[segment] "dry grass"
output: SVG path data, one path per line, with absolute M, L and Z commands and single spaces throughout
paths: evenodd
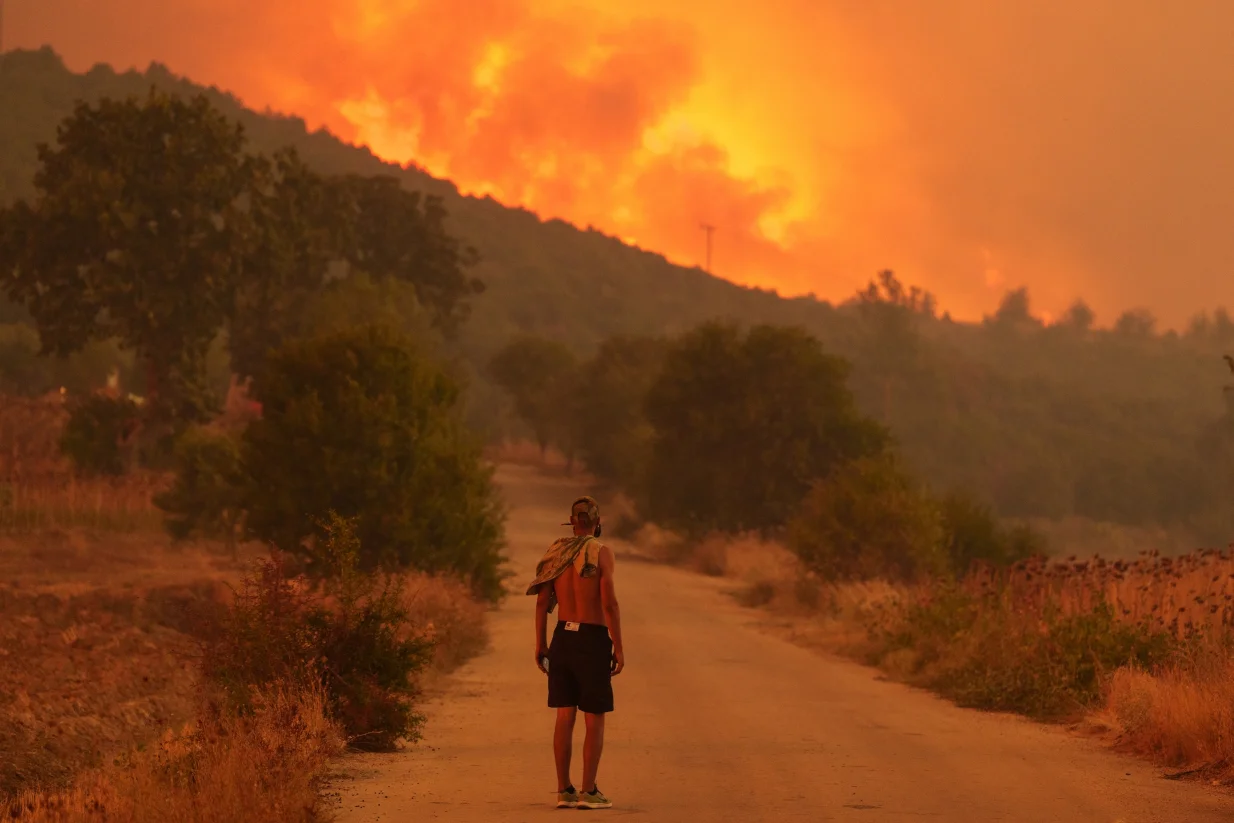
M 34 784 L 61 785 L 82 769 L 96 766 L 118 752 L 158 737 L 166 728 L 179 726 L 192 717 L 196 700 L 195 636 L 228 597 L 227 581 L 239 578 L 239 567 L 202 546 L 173 550 L 152 540 L 129 537 L 117 544 L 102 538 L 70 534 L 0 540 L 0 572 L 8 581 L 0 590 L 0 797 Z
M 324 715 L 324 696 L 311 692 L 291 693 L 276 691 L 263 697 L 252 717 L 203 718 L 179 734 L 166 734 L 157 745 L 135 753 L 85 777 L 69 790 L 28 792 L 0 808 L 0 816 L 35 823 L 215 823 L 286 823 L 322 820 L 321 782 L 329 759 L 342 751 L 343 741 L 336 727 Z
M 97 531 L 155 531 L 161 528 L 164 516 L 153 504 L 153 497 L 170 483 L 166 475 L 146 472 L 138 472 L 118 478 L 84 478 L 68 473 L 31 480 L 0 481 L 0 532 L 29 533 L 55 528 L 64 529 L 82 528 Z
M 923 684 L 967 666 L 965 687 L 971 691 L 974 666 L 994 682 L 976 685 L 982 688 L 1035 688 L 1030 680 L 1001 677 L 1016 666 L 1031 668 L 1026 657 L 1074 644 L 1099 646 L 1110 638 L 1083 633 L 1110 631 L 1090 618 L 1103 603 L 1110 606 L 1114 630 L 1130 632 L 1125 637 L 1165 637 L 1172 652 L 1156 667 L 1126 666 L 1099 672 L 1100 687 L 1090 708 L 1099 725 L 1116 730 L 1118 746 L 1217 781 L 1234 781 L 1234 555 L 1210 550 L 1165 557 L 1150 550 L 1135 559 L 1033 560 L 1003 571 L 979 568 L 953 586 L 936 581 L 911 586 L 880 581 L 825 583 L 810 575 L 784 546 L 752 537 L 714 537 L 691 543 L 649 525 L 639 532 L 638 543 L 652 557 L 709 574 L 721 574 L 741 583 L 740 598 L 747 605 L 767 608 L 777 616 L 772 622 L 798 643 L 874 662 L 894 677 Z M 939 619 L 940 627 L 959 628 L 959 635 L 936 636 L 917 625 L 916 640 L 934 648 L 899 648 L 884 654 L 887 638 L 905 634 L 905 621 L 924 617 Z M 965 615 L 946 613 L 947 592 L 955 592 L 973 610 Z M 1057 630 L 1061 624 L 1084 629 L 1074 636 Z M 1031 639 L 1048 633 L 1056 627 L 1045 646 Z
M 0 537 L 0 634 L 0 798 L 32 786 L 64 786 L 83 770 L 96 767 L 120 753 L 148 743 L 193 718 L 198 701 L 198 636 L 212 625 L 212 615 L 230 600 L 231 589 L 252 559 L 261 555 L 260 546 L 244 546 L 238 560 L 209 543 L 174 544 L 161 535 L 100 535 L 79 531 Z M 462 583 L 446 578 L 409 574 L 405 595 L 416 627 L 437 643 L 429 678 L 450 671 L 484 648 L 486 608 L 475 601 Z
M 1120 744 L 1126 748 L 1172 766 L 1199 768 L 1214 780 L 1234 781 L 1234 658 L 1227 652 L 1196 661 L 1173 664 L 1154 673 L 1128 668 L 1120 669 L 1111 679 L 1103 718 L 1111 720 L 1120 733 Z
M 404 591 L 404 603 L 409 613 L 411 624 L 434 642 L 432 674 L 447 674 L 484 650 L 488 645 L 487 620 L 487 607 L 475 599 L 466 585 L 455 579 L 437 575 L 409 574 Z
M 59 452 L 59 437 L 68 414 L 61 396 L 57 393 L 43 398 L 24 398 L 0 396 L 0 532 L 32 533 L 47 529 L 67 529 L 82 528 L 98 531 L 136 531 L 161 529 L 162 517 L 151 499 L 170 482 L 165 475 L 149 472 L 136 472 L 121 478 L 85 478 L 76 476 L 68 462 Z
M 1050 606 L 1056 606 L 1066 615 L 1088 613 L 1101 601 L 1111 606 L 1118 620 L 1131 624 L 1146 624 L 1184 640 L 1201 636 L 1223 637 L 1234 633 L 1234 556 L 1227 552 L 1206 550 L 1175 557 L 1162 557 L 1150 552 L 1133 561 L 1110 561 L 1099 557 L 1082 561 L 1073 557 L 1059 563 L 1038 559 L 1019 564 L 1007 571 L 976 570 L 961 581 L 961 588 L 977 597 L 997 590 L 1016 603 L 1021 610 L 1039 613 Z

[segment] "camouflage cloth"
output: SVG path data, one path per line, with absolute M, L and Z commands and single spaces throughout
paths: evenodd
M 551 583 L 568 568 L 573 565 L 581 577 L 586 578 L 594 577 L 598 572 L 598 567 L 594 561 L 598 558 L 599 543 L 593 536 L 586 535 L 561 538 L 554 542 L 537 565 L 535 578 L 526 591 L 526 595 L 536 595 L 545 586 L 550 586 L 549 613 L 554 611 L 557 601 L 555 592 L 551 587 Z

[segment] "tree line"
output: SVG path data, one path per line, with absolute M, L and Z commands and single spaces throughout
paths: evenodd
M 693 537 L 716 532 L 732 534 L 755 532 L 784 538 L 808 567 L 829 579 L 887 576 L 902 578 L 963 573 L 974 560 L 1007 565 L 1042 550 L 1041 538 L 1025 527 L 1005 527 L 986 505 L 962 493 L 934 494 L 902 463 L 889 429 L 859 410 L 849 386 L 850 367 L 800 328 L 764 325 L 747 328 L 713 321 L 673 338 L 615 338 L 605 342 L 592 358 L 578 362 L 563 345 L 535 338 L 516 339 L 496 354 L 489 367 L 543 447 L 555 446 L 583 462 L 596 477 L 635 500 L 639 517 Z
M 466 320 L 468 300 L 483 288 L 468 272 L 475 254 L 446 231 L 443 205 L 388 178 L 316 174 L 290 149 L 266 155 L 249 151 L 243 130 L 200 96 L 186 99 L 153 91 L 147 97 L 80 104 L 58 129 L 55 144 L 41 146 L 33 196 L 0 209 L 0 290 L 27 314 L 38 334 L 41 353 L 54 361 L 103 343 L 126 351 L 138 367 L 140 394 L 84 391 L 73 398 L 61 446 L 83 471 L 121 473 L 136 465 L 176 471 L 175 485 L 158 498 L 177 537 L 196 533 L 262 539 L 316 569 L 326 515 L 341 517 L 354 527 L 365 569 L 411 567 L 456 573 L 489 599 L 501 593 L 502 514 L 476 439 L 462 421 L 462 388 L 415 330 L 419 326 L 450 335 Z M 251 394 L 262 410 L 258 419 L 229 428 L 215 419 L 220 407 L 208 384 L 206 360 L 222 348 L 231 374 L 252 381 Z

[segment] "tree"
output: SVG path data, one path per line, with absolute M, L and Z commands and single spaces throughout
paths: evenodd
M 773 530 L 788 521 L 814 481 L 848 460 L 881 453 L 889 440 L 884 428 L 859 414 L 845 382 L 848 368 L 843 360 L 825 353 L 817 340 L 798 329 L 759 325 L 745 334 L 733 326 L 711 323 L 685 335 L 669 347 L 661 370 L 646 399 L 647 418 L 654 429 L 646 490 L 649 517 L 661 523 L 697 533 L 707 531 Z
M 883 422 L 890 421 L 893 411 L 893 380 L 905 381 L 921 369 L 925 360 L 925 347 L 919 327 L 922 321 L 934 318 L 938 304 L 933 295 L 914 286 L 906 288 L 890 270 L 881 272 L 877 281 L 872 281 L 857 296 L 857 307 L 867 334 L 866 342 L 862 352 L 864 362 L 878 378 Z
M 552 444 L 571 447 L 568 423 L 571 416 L 570 402 L 577 365 L 574 355 L 561 343 L 537 337 L 525 336 L 514 339 L 493 356 L 489 364 L 489 374 L 513 399 L 518 416 L 530 427 L 542 453 Z
M 324 288 L 332 265 L 341 265 L 351 236 L 345 220 L 347 209 L 341 188 L 310 170 L 293 151 L 283 150 L 268 158 L 254 158 L 249 213 L 251 231 L 245 246 L 241 269 L 228 309 L 228 342 L 232 371 L 240 377 L 253 377 L 269 352 L 302 331 L 305 305 Z
M 1083 299 L 1078 299 L 1071 305 L 1059 320 L 1056 325 L 1079 332 L 1087 332 L 1091 329 L 1095 320 L 1095 314 L 1089 305 Z
M 321 177 L 309 169 L 294 152 L 285 149 L 268 160 L 256 159 L 257 178 L 252 209 L 253 231 L 229 324 L 234 371 L 241 376 L 252 376 L 267 353 L 287 339 L 313 333 L 306 317 L 311 306 L 340 283 L 361 278 L 365 288 L 408 287 L 419 305 L 401 308 L 410 317 L 424 313 L 432 327 L 451 337 L 468 315 L 468 298 L 483 291 L 483 283 L 464 274 L 477 257 L 445 230 L 445 212 L 439 199 L 405 189 L 395 178 L 357 176 Z
M 948 564 L 958 574 L 964 574 L 975 561 L 1004 567 L 1041 553 L 1044 543 L 1040 535 L 1027 526 L 1005 527 L 988 507 L 963 494 L 953 492 L 942 497 L 937 506 L 941 516 Z
M 1115 322 L 1113 330 L 1116 335 L 1131 339 L 1151 339 L 1154 335 L 1157 323 L 1155 316 L 1147 309 L 1140 308 L 1127 310 L 1120 315 Z
M 412 284 L 421 303 L 431 312 L 435 326 L 448 335 L 452 335 L 466 318 L 469 310 L 468 298 L 484 291 L 483 282 L 466 276 L 464 270 L 479 260 L 475 250 L 461 243 L 445 229 L 446 212 L 440 198 L 408 190 L 394 177 L 348 175 L 335 181 L 347 210 L 346 218 L 351 237 L 344 256 L 355 270 L 364 271 L 376 280 L 391 278 Z
M 828 580 L 886 578 L 901 580 L 945 572 L 949 566 L 944 551 L 944 533 L 938 509 L 925 492 L 887 455 L 857 459 L 841 465 L 814 484 L 788 528 L 788 544 L 805 566 Z
M 103 475 L 121 475 L 125 472 L 131 459 L 131 441 L 139 423 L 139 409 L 136 403 L 128 398 L 111 397 L 104 394 L 89 394 L 76 399 L 72 405 L 60 439 L 60 451 L 67 456 L 78 470 L 86 474 Z
M 987 324 L 1004 329 L 1015 329 L 1040 325 L 1040 321 L 1031 315 L 1031 303 L 1027 287 L 1022 287 L 1005 293 L 994 315 L 986 320 Z
M 56 147 L 40 146 L 33 203 L 20 202 L 0 212 L 0 269 L 8 296 L 26 306 L 38 326 L 43 352 L 64 355 L 79 351 L 92 340 L 117 339 L 141 359 L 146 372 L 147 419 L 161 421 L 202 419 L 210 405 L 202 384 L 206 353 L 224 319 L 249 220 L 242 203 L 252 171 L 243 153 L 244 134 L 200 96 L 187 100 L 153 92 L 144 100 L 102 101 L 95 106 L 80 104 L 58 130 Z
M 482 464 L 479 446 L 461 424 L 460 389 L 435 365 L 420 355 L 407 337 L 384 325 L 348 328 L 316 338 L 289 341 L 274 353 L 254 384 L 254 398 L 262 404 L 262 418 L 250 424 L 243 437 L 244 506 L 248 533 L 304 559 L 312 567 L 322 561 L 314 552 L 315 539 L 324 537 L 318 520 L 331 511 L 355 520 L 363 567 L 409 567 L 458 574 L 483 595 L 495 599 L 501 591 L 500 554 L 503 519 L 488 469 Z
M 659 372 L 667 344 L 663 339 L 619 336 L 605 341 L 594 356 L 580 368 L 570 423 L 572 439 L 589 471 L 596 476 L 635 493 L 642 487 L 653 431 L 645 413 L 645 399 Z

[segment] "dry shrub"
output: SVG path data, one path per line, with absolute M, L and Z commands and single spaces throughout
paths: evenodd
M 488 642 L 486 605 L 476 600 L 470 588 L 461 581 L 445 576 L 413 573 L 406 576 L 402 599 L 411 626 L 433 644 L 432 668 L 439 673 L 448 673 L 483 651 Z
M 1025 608 L 1039 611 L 1048 606 L 1056 607 L 1065 615 L 1089 613 L 1097 604 L 1107 603 L 1120 621 L 1136 625 L 1146 623 L 1183 641 L 1201 637 L 1225 637 L 1234 632 L 1234 557 L 1228 552 L 1205 550 L 1174 557 L 1161 557 L 1156 552 L 1144 553 L 1136 561 L 1110 560 L 1098 557 L 1082 561 L 1072 557 L 1056 563 L 1039 558 L 1017 564 L 1007 571 L 985 568 L 975 570 L 961 582 L 961 589 L 977 597 L 993 591 L 1003 591 Z
M 1119 670 L 1110 680 L 1105 715 L 1114 720 L 1123 744 L 1130 749 L 1174 766 L 1209 764 L 1214 778 L 1234 779 L 1234 659 L 1228 650 L 1212 649 L 1198 659 L 1173 663 L 1154 672 L 1130 667 Z
M 247 717 L 204 715 L 197 724 L 178 735 L 167 735 L 158 745 L 117 760 L 112 766 L 86 776 L 72 790 L 26 793 L 0 807 L 0 816 L 30 823 L 196 823 L 275 823 L 322 820 L 321 784 L 329 759 L 342 751 L 343 739 L 337 727 L 325 717 L 326 697 L 322 691 L 275 689 L 263 693 Z

